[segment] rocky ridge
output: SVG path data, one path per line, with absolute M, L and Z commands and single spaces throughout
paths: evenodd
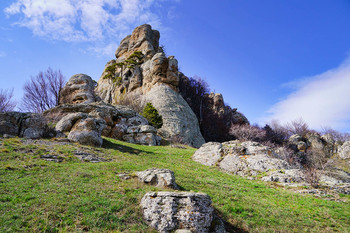
M 286 158 L 282 149 L 273 149 L 256 142 L 247 141 L 243 142 L 236 140 L 222 143 L 210 142 L 205 144 L 195 152 L 192 158 L 195 161 L 207 166 L 216 166 L 224 171 L 228 172 L 252 179 L 260 179 L 264 181 L 268 181 L 277 182 L 284 185 L 301 186 L 310 185 L 310 177 L 299 167 L 289 165 L 285 160 L 280 158 Z M 350 174 L 339 168 L 315 171 L 319 177 L 319 182 L 321 186 L 326 187 L 341 193 L 350 194 Z M 289 139 L 300 149 L 306 149 L 305 145 L 301 146 L 300 138 L 295 135 Z M 314 146 L 320 148 L 319 140 L 313 137 Z M 344 143 L 345 149 L 348 143 Z M 342 153 L 342 148 L 339 152 Z

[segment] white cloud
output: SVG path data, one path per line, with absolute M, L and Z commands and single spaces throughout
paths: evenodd
M 293 85 L 297 89 L 285 99 L 272 106 L 268 112 L 271 115 L 263 120 L 266 122 L 269 120 L 276 119 L 283 123 L 289 122 L 301 118 L 308 123 L 311 128 L 318 129 L 322 127 L 331 127 L 338 130 L 350 129 L 350 58 L 337 68 L 299 82 L 297 86 L 294 81 Z
M 16 21 L 17 25 L 28 28 L 32 31 L 34 35 L 55 40 L 61 40 L 71 42 L 80 42 L 85 41 L 89 42 L 104 41 L 108 45 L 111 40 L 115 41 L 130 33 L 132 29 L 141 24 L 148 23 L 155 27 L 160 28 L 160 21 L 159 16 L 153 13 L 151 8 L 164 0 L 17 0 L 4 10 L 8 17 L 19 15 L 20 19 Z

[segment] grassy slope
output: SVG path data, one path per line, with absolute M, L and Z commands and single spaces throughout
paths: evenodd
M 105 147 L 97 149 L 75 145 L 56 146 L 33 145 L 23 145 L 19 139 L 5 139 L 0 147 L 0 232 L 28 231 L 39 232 L 78 232 L 82 231 L 103 232 L 155 232 L 143 222 L 139 204 L 141 198 L 148 191 L 156 191 L 160 189 L 142 184 L 135 179 L 122 180 L 115 174 L 125 172 L 133 172 L 153 167 L 166 168 L 174 170 L 177 182 L 184 190 L 207 193 L 212 197 L 213 205 L 232 229 L 250 232 L 350 232 L 350 202 L 344 203 L 324 200 L 292 193 L 288 191 L 271 187 L 259 181 L 251 181 L 237 176 L 226 174 L 214 168 L 203 166 L 191 160 L 191 156 L 195 150 L 191 148 L 181 149 L 166 147 L 154 147 L 135 145 L 110 139 L 105 140 Z M 99 163 L 81 162 L 73 156 L 73 151 L 77 149 L 90 150 L 112 161 Z M 47 154 L 50 150 L 59 155 L 65 160 L 61 163 L 50 162 L 39 159 L 41 154 Z

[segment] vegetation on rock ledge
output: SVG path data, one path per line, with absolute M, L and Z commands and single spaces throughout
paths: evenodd
M 143 110 L 142 115 L 143 116 L 148 120 L 150 124 L 156 128 L 161 128 L 163 124 L 163 120 L 161 114 L 160 116 L 157 110 L 151 103 L 147 103 Z

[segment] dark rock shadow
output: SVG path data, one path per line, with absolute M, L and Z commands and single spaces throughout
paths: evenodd
M 249 231 L 245 229 L 243 229 L 238 226 L 234 225 L 229 222 L 224 218 L 222 213 L 218 210 L 215 207 L 214 209 L 214 213 L 216 216 L 217 217 L 221 219 L 221 220 L 224 224 L 226 232 L 231 233 L 249 233 Z
M 102 148 L 108 149 L 112 149 L 120 151 L 120 152 L 134 154 L 139 155 L 141 153 L 145 153 L 150 155 L 154 155 L 154 153 L 137 149 L 130 147 L 114 143 L 104 139 L 103 140 Z

